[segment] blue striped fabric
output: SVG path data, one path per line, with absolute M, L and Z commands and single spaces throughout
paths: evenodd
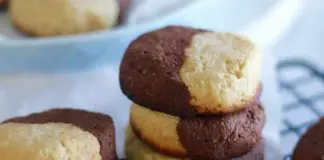
M 279 62 L 277 69 L 279 74 L 278 78 L 280 85 L 280 89 L 281 95 L 283 102 L 283 117 L 282 124 L 280 132 L 281 138 L 281 143 L 280 148 L 283 152 L 285 156 L 283 160 L 290 160 L 293 151 L 296 144 L 301 136 L 307 129 L 311 125 L 317 121 L 324 113 L 324 72 L 317 68 L 309 62 L 297 59 L 292 59 Z

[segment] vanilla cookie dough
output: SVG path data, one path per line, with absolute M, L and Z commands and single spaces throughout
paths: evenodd
M 223 114 L 231 113 L 256 104 L 260 90 L 261 58 L 261 53 L 257 48 L 253 42 L 244 36 L 228 33 L 214 32 L 186 27 L 178 26 L 168 26 L 142 35 L 131 43 L 125 53 L 120 66 L 120 83 L 122 91 L 129 99 L 138 104 L 145 107 L 162 112 L 178 116 L 187 116 Z
M 97 138 L 90 133 L 70 124 L 57 123 L 37 124 L 8 123 L 7 123 L 0 125 L 0 151 L 1 159 L 6 160 L 102 160 L 100 153 L 100 146 Z
M 117 24 L 119 13 L 119 2 L 116 0 L 10 0 L 9 9 L 9 16 L 14 26 L 19 30 L 28 35 L 37 36 L 50 36 L 74 34 L 112 28 Z

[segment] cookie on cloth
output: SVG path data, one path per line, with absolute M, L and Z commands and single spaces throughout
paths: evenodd
M 36 124 L 8 123 L 0 125 L 0 149 L 1 159 L 8 160 L 101 160 L 100 150 L 100 146 L 97 138 L 90 133 L 70 124 L 58 123 Z
M 292 158 L 292 160 L 323 160 L 324 158 L 324 118 L 321 118 L 320 121 L 315 124 L 309 128 L 303 136 L 302 136 L 295 149 Z
M 54 109 L 40 113 L 36 113 L 22 117 L 17 117 L 6 121 L 2 124 L 10 123 L 33 124 L 40 124 L 57 123 L 61 124 L 62 123 L 71 125 L 77 127 L 85 132 L 89 132 L 96 138 L 100 145 L 100 150 L 101 160 L 114 160 L 116 159 L 115 130 L 114 126 L 113 121 L 110 116 L 99 113 L 95 113 L 82 110 L 72 109 Z
M 193 158 L 179 158 L 173 157 L 160 153 L 152 148 L 143 141 L 138 137 L 136 135 L 133 131 L 131 127 L 126 128 L 126 132 L 125 137 L 126 135 L 125 144 L 125 152 L 128 160 L 197 160 Z M 258 144 L 255 145 L 253 149 L 244 155 L 231 159 L 233 160 L 263 160 L 264 158 L 264 143 L 262 139 Z
M 115 0 L 46 0 L 10 0 L 9 9 L 9 13 L 12 23 L 19 30 L 28 35 L 35 36 L 50 36 L 74 34 L 99 30 L 107 29 L 111 28 L 117 24 L 119 11 L 119 3 Z
M 184 116 L 194 116 L 198 114 L 221 114 L 234 112 L 252 105 L 257 101 L 257 97 L 259 93 L 261 66 L 261 53 L 253 43 L 246 37 L 229 33 L 222 33 L 178 26 L 169 26 L 164 28 L 144 34 L 135 40 L 130 44 L 123 57 L 120 67 L 120 83 L 122 91 L 129 99 L 142 106 L 173 115 Z
M 139 137 L 153 148 L 160 153 L 174 157 L 190 157 L 194 159 L 228 159 L 241 156 L 248 152 L 258 143 L 262 136 L 262 131 L 265 120 L 265 116 L 263 108 L 258 105 L 247 108 L 239 112 L 225 115 L 223 116 L 204 116 L 192 118 L 182 118 L 151 110 L 145 107 L 133 104 L 131 108 L 130 120 L 130 124 L 134 131 Z

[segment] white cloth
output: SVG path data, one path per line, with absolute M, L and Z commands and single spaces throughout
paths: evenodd
M 128 122 L 129 107 L 131 102 L 121 93 L 118 81 L 118 68 L 119 64 L 108 64 L 107 66 L 83 73 L 40 74 L 10 75 L 4 75 L 0 76 L 0 121 L 12 116 L 23 115 L 33 112 L 41 111 L 49 108 L 58 107 L 73 107 L 87 109 L 93 111 L 99 111 L 111 115 L 114 119 L 117 131 L 117 141 L 118 153 L 122 156 L 123 141 L 124 133 L 123 129 Z M 278 100 L 277 84 L 275 80 L 275 73 L 276 57 L 270 51 L 265 52 L 263 71 L 265 73 L 263 76 L 264 94 L 263 92 L 262 100 L 266 107 L 267 117 L 267 124 L 264 131 L 264 135 L 272 141 L 279 141 L 278 135 L 280 120 L 280 103 Z M 172 11 L 190 2 L 187 0 L 172 0 L 168 1 L 146 0 L 137 0 L 136 5 L 132 6 L 130 14 L 127 20 L 127 24 L 134 24 L 161 16 L 165 12 Z M 20 35 L 12 30 L 7 20 L 7 16 L 3 14 L 0 17 L 0 28 L 1 34 L 12 36 Z M 258 30 L 258 32 L 253 32 L 256 28 L 248 26 L 252 28 L 244 28 L 241 32 L 250 34 L 258 40 L 266 37 L 260 34 L 265 30 Z M 234 9 L 236 8 L 231 6 L 226 8 Z M 275 155 L 273 151 L 268 155 Z M 229 26 L 229 23 L 222 27 Z M 224 5 L 227 1 L 222 1 Z M 261 26 L 260 28 L 267 29 Z M 237 17 L 232 15 L 231 17 Z

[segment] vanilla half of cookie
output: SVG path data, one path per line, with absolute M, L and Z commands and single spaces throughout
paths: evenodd
M 1 159 L 12 160 L 101 160 L 100 150 L 100 146 L 97 138 L 90 133 L 83 130 L 75 126 L 68 124 L 58 123 L 36 124 L 8 123 L 0 125 L 0 151 Z
M 246 37 L 229 33 L 203 32 L 193 36 L 190 45 L 185 50 L 186 57 L 184 63 L 180 69 L 180 76 L 182 80 L 188 88 L 191 96 L 190 103 L 196 107 L 195 109 L 199 112 L 216 112 L 219 110 L 223 111 L 236 110 L 236 108 L 241 108 L 255 97 L 260 82 L 261 64 L 261 54 L 250 40 Z
M 144 107 L 140 106 L 134 103 L 131 108 L 130 119 L 130 123 L 133 128 L 141 137 L 144 140 L 157 150 L 168 155 L 176 156 L 180 157 L 184 157 L 188 154 L 186 150 L 181 143 L 179 137 L 177 133 L 177 128 L 180 118 L 175 116 L 170 115 L 160 112 L 156 112 Z

